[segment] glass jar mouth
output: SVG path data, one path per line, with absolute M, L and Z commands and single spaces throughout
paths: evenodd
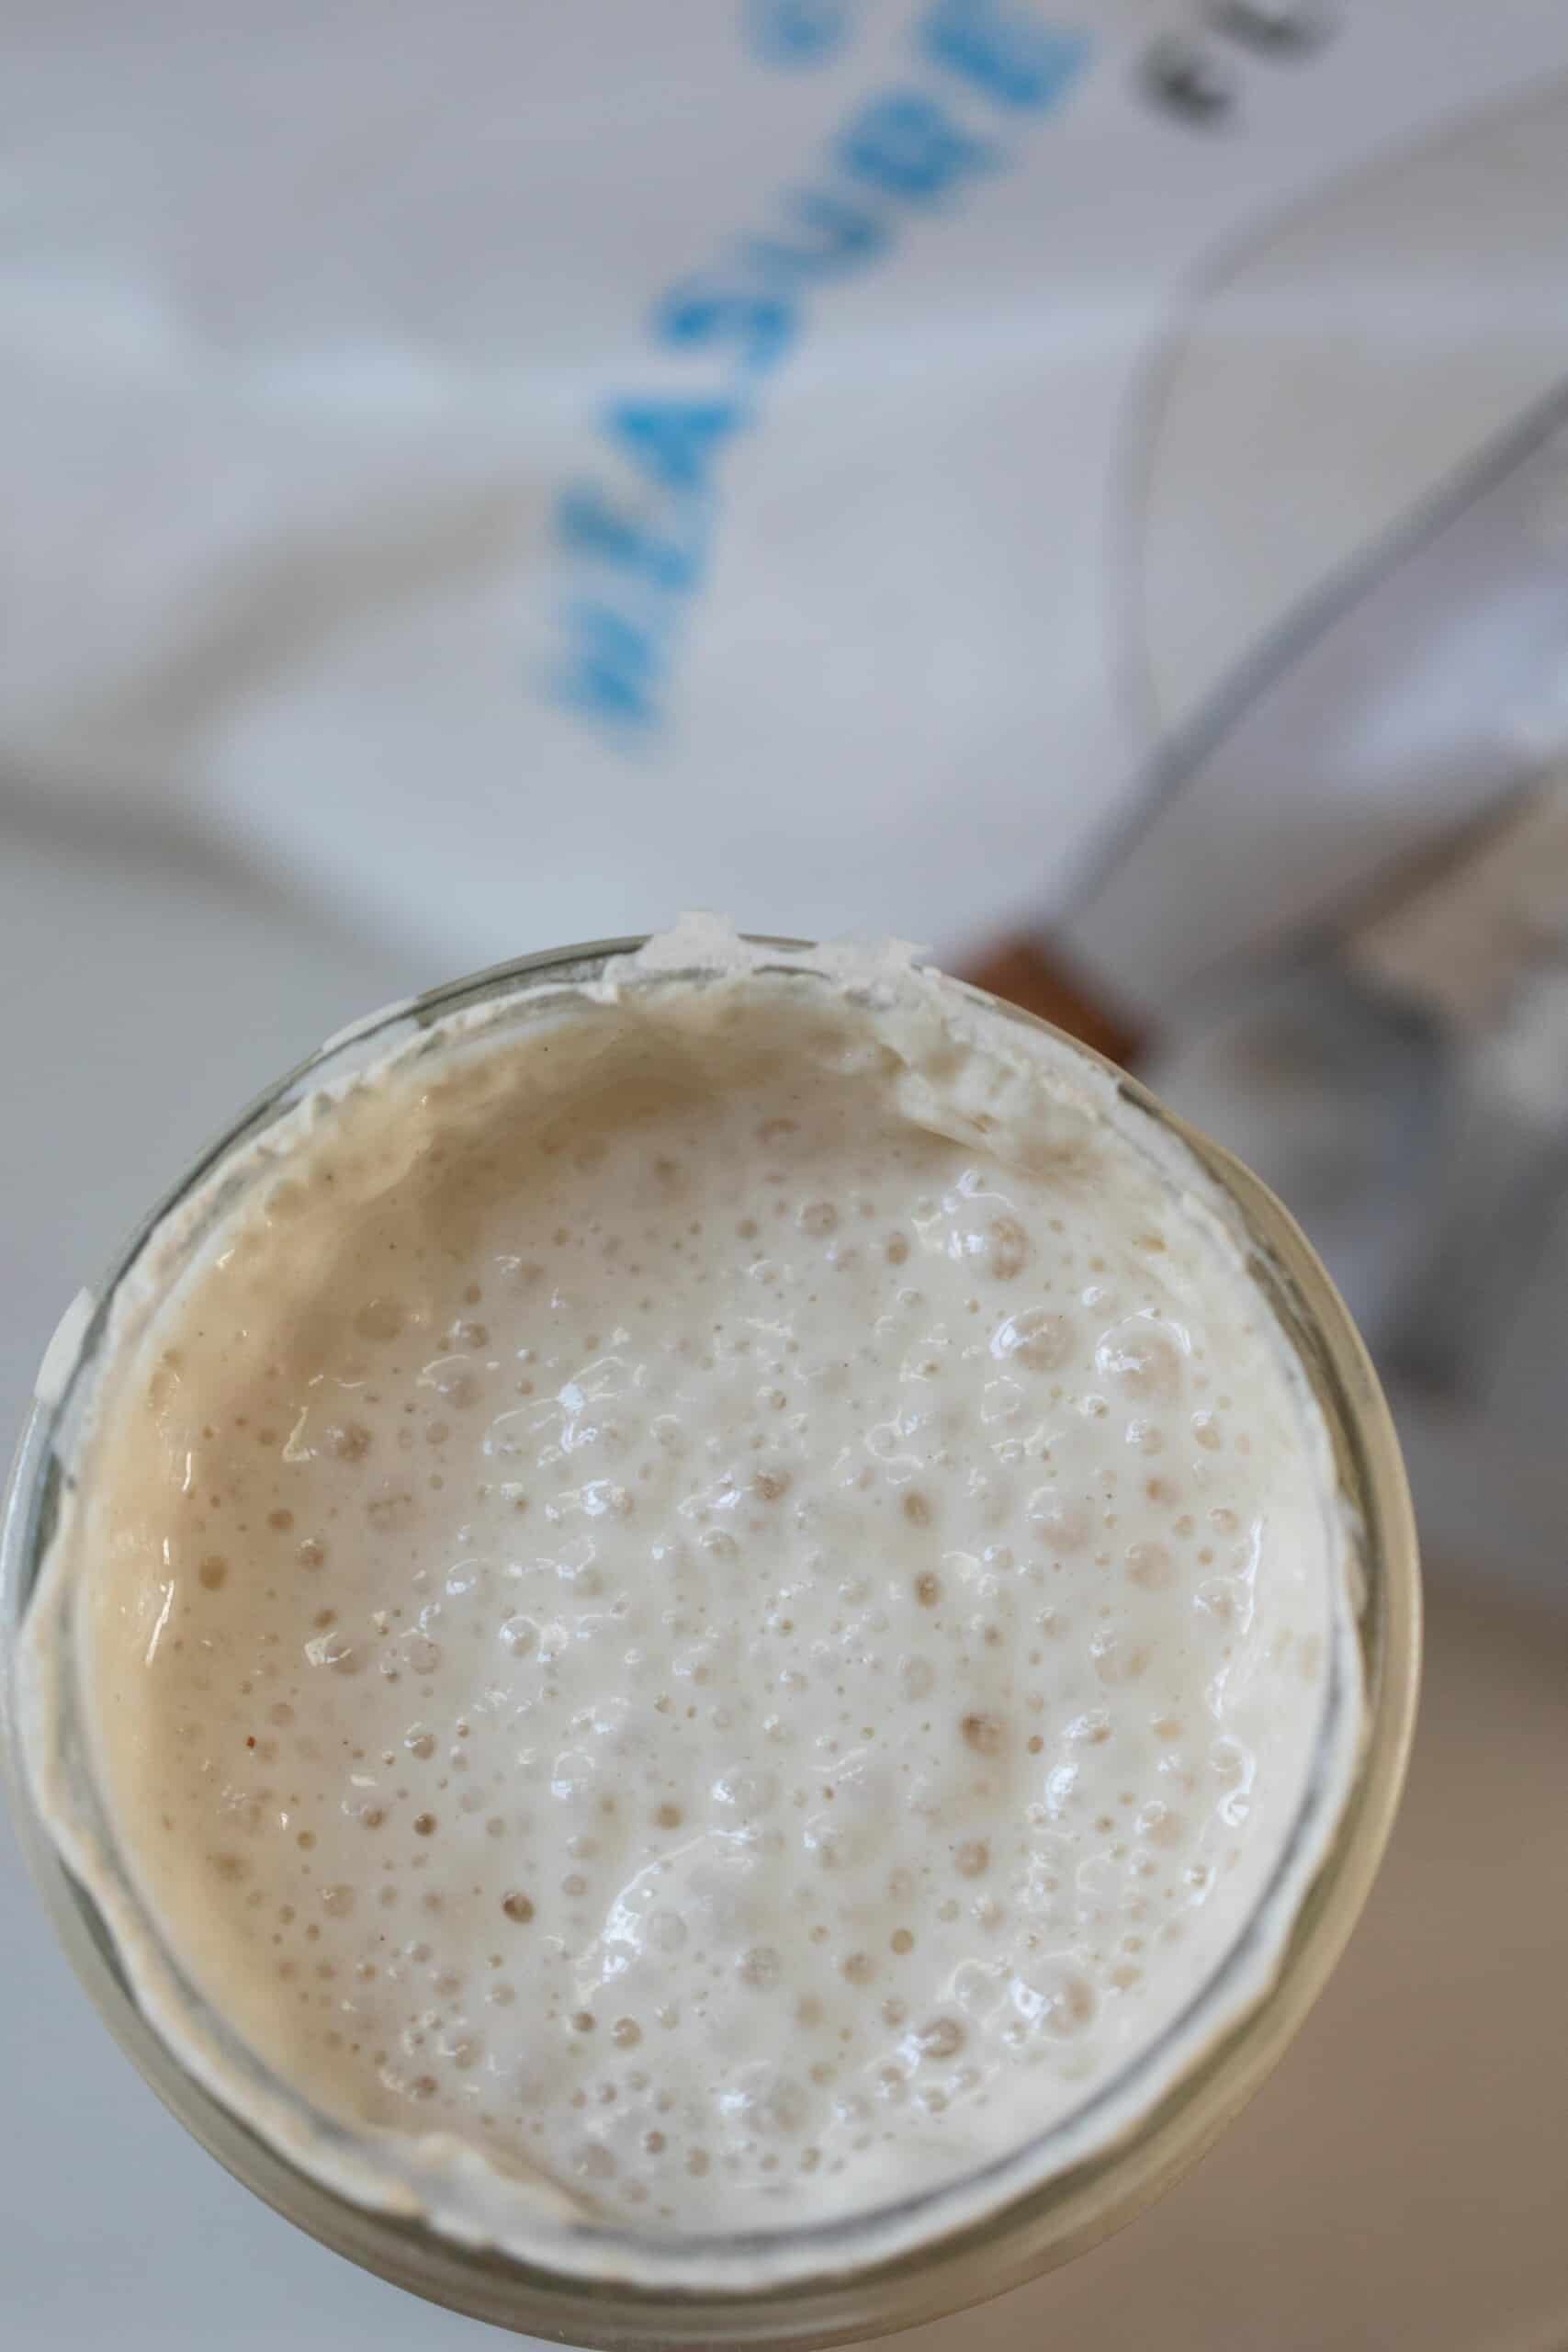
M 1021 2277 L 1112 2225 L 1201 2147 L 1270 2064 L 1336 1960 L 1377 1864 L 1397 1799 L 1414 1715 L 1419 1629 L 1414 1531 L 1393 1430 L 1362 1347 L 1325 1273 L 1284 1211 L 1253 1177 L 1117 1071 L 1116 1093 L 1190 1155 L 1233 1205 L 1247 1231 L 1256 1279 L 1304 1369 L 1329 1427 L 1362 1585 L 1355 1614 L 1356 1659 L 1332 1658 L 1310 1782 L 1256 1908 L 1179 2016 L 1048 2130 L 966 2176 L 853 2214 L 781 2228 L 673 2239 L 594 2223 L 592 2266 L 541 2235 L 537 2256 L 460 2243 L 458 2232 L 329 2184 L 288 2154 L 288 2133 L 259 2132 L 171 2045 L 126 1966 L 119 1930 L 39 1815 L 13 1682 L 18 1634 L 29 1615 L 69 1469 L 71 1442 L 108 1342 L 111 1306 L 171 1215 L 212 1182 L 246 1145 L 314 1092 L 398 1047 L 411 1050 L 448 1017 L 596 978 L 607 961 L 645 944 L 636 937 L 534 955 L 436 989 L 342 1031 L 243 1113 L 144 1223 L 50 1356 L 18 1456 L 3 1528 L 9 1646 L 6 1725 L 16 1805 L 31 1864 L 78 1973 L 153 2087 L 224 2163 L 295 2220 L 375 2269 L 479 2315 L 562 2335 L 590 2324 L 653 2330 L 647 2340 L 761 2340 L 784 2310 L 781 2336 L 829 2340 L 812 2307 L 842 2292 L 890 2293 L 910 2278 L 914 2317 L 931 2261 L 995 2273 L 985 2294 L 1013 2282 L 994 2259 L 1004 2237 Z M 1348 1788 L 1327 1772 L 1351 1709 L 1362 1724 L 1361 1750 Z M 1049 1035 L 1077 1062 L 1099 1058 L 1033 1017 L 966 990 L 991 1013 Z M 160 1960 L 218 2042 L 227 2032 L 165 1950 Z M 810 969 L 811 943 L 767 938 L 782 970 Z M 91 1774 L 85 1774 L 96 1838 L 114 1846 Z M 228 2068 L 265 2075 L 243 2049 L 224 2047 Z M 658 2314 L 673 2298 L 682 2315 L 671 2337 Z M 270 2078 L 281 2114 L 298 2098 Z M 138 1927 L 157 1945 L 157 1923 L 141 1908 Z M 329 2143 L 343 2128 L 312 2117 Z M 126 1902 L 141 1904 L 122 1871 Z

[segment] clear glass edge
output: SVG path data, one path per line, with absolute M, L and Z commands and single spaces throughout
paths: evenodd
M 1073 2169 L 1048 2175 L 980 2220 L 875 2267 L 833 2267 L 833 2247 L 859 2224 L 831 2223 L 785 2234 L 821 2245 L 824 2262 L 812 2275 L 757 2290 L 671 2289 L 588 2279 L 476 2247 L 336 2194 L 288 2159 L 186 2073 L 136 2007 L 107 1928 L 37 1815 L 19 1747 L 10 1650 L 0 1690 L 6 1775 L 27 1861 L 73 1967 L 112 2032 L 165 2104 L 230 2171 L 309 2233 L 397 2284 L 476 2317 L 568 2342 L 649 2347 L 703 2342 L 829 2345 L 905 2327 L 1005 2290 L 1117 2228 L 1196 2159 L 1275 2064 L 1338 1957 L 1372 1880 L 1397 1804 L 1414 1719 L 1419 1660 L 1419 1594 L 1413 1516 L 1393 1428 L 1369 1358 L 1325 1271 L 1286 1211 L 1237 1160 L 1170 1113 L 1134 1080 L 1090 1053 L 1131 1102 L 1181 1141 L 1237 1205 L 1256 1250 L 1256 1269 L 1297 1345 L 1333 1434 L 1342 1488 L 1359 1517 L 1366 1585 L 1359 1624 L 1367 1729 L 1363 1753 L 1323 1865 L 1300 1903 L 1272 1982 L 1147 2111 Z M 7 1636 L 21 1625 L 41 1563 L 55 1440 L 102 1341 L 108 1301 L 164 1218 L 240 1145 L 293 1105 L 334 1066 L 386 1050 L 389 1040 L 527 985 L 595 978 L 606 961 L 643 944 L 635 937 L 540 952 L 444 984 L 356 1027 L 296 1066 L 250 1104 L 140 1225 L 104 1283 L 62 1396 L 28 1416 L 0 1524 Z M 1036 1017 L 970 990 L 1005 1018 L 1055 1036 L 1080 1057 L 1088 1050 Z M 766 937 L 750 944 L 807 956 L 813 943 Z M 1246 1932 L 1197 1999 L 1210 1999 L 1232 1965 Z M 727 2253 L 744 2255 L 746 2240 L 725 2239 Z

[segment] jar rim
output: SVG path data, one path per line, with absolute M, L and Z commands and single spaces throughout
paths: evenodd
M 1359 1517 L 1360 1690 L 1349 1691 L 1336 1657 L 1306 1789 L 1258 1900 L 1223 1955 L 1174 2018 L 1066 2116 L 1016 2148 L 952 2182 L 846 2216 L 773 2230 L 667 2240 L 595 2224 L 596 2241 L 626 2251 L 627 2275 L 582 2272 L 536 2257 L 468 2246 L 425 2222 L 362 2203 L 299 2165 L 195 2075 L 143 2010 L 101 1905 L 72 1870 L 33 1796 L 13 1685 L 17 1643 L 49 1546 L 64 1433 L 99 1363 L 113 1300 L 168 1218 L 237 1153 L 344 1065 L 345 1074 L 403 1032 L 410 1045 L 456 1012 L 586 978 L 646 943 L 637 937 L 546 950 L 454 980 L 351 1024 L 264 1091 L 201 1156 L 142 1222 L 97 1290 L 58 1391 L 36 1402 L 24 1433 L 0 1529 L 7 1644 L 3 1728 L 14 1806 L 34 1876 L 86 1991 L 154 2089 L 220 2160 L 277 2209 L 373 2270 L 475 2315 L 574 2341 L 584 2327 L 609 2328 L 615 2342 L 829 2342 L 928 2317 L 1011 2285 L 1118 2225 L 1198 2154 L 1272 2064 L 1336 1961 L 1370 1884 L 1393 1815 L 1413 1727 L 1419 1656 L 1419 1605 L 1413 1516 L 1391 1422 L 1364 1348 L 1325 1272 L 1287 1212 L 1232 1155 L 1187 1126 L 1136 1081 L 1038 1017 L 970 989 L 973 1000 L 1111 1075 L 1119 1095 L 1189 1151 L 1240 1213 L 1272 1311 L 1308 1375 L 1335 1445 L 1337 1483 Z M 1268 1976 L 1238 2008 L 1224 1999 L 1250 1960 L 1269 1899 L 1290 1876 L 1310 1835 L 1317 1853 Z M 1364 1735 L 1351 1781 L 1325 1831 L 1319 1785 L 1337 1712 L 1355 1704 Z M 1097 2115 L 1122 2107 L 1128 2120 L 1068 2165 L 1049 2158 Z M 996 2182 L 998 2199 L 968 2220 L 942 2222 L 964 2191 Z M 809 2248 L 807 2265 L 747 2285 L 779 2246 Z M 814 942 L 750 937 L 799 970 Z M 900 2224 L 896 2251 L 855 2256 L 880 2222 Z M 681 2268 L 696 2261 L 724 2273 L 717 2285 L 694 2285 Z M 1160 2086 L 1160 2056 L 1187 2044 L 1190 2054 Z M 1209 2041 L 1192 2040 L 1205 2012 L 1224 2017 Z M 930 2222 L 911 2245 L 904 2224 Z M 932 2300 L 934 2271 L 949 2282 Z M 1129 2099 L 1152 2076 L 1151 2096 Z

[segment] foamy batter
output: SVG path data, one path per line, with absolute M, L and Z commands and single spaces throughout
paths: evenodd
M 154 1252 L 90 1433 L 51 1576 L 72 1593 L 97 1782 L 141 1894 L 180 1967 L 276 2077 L 375 2147 L 436 2133 L 480 2154 L 501 2182 L 543 2175 L 581 2214 L 660 2234 L 778 2227 L 886 2203 L 1003 2156 L 1077 2107 L 1182 2012 L 1254 1912 L 1303 1799 L 1344 1600 L 1321 1424 L 1234 1243 L 1185 1170 L 1113 1122 L 1100 1075 L 926 975 L 855 989 L 741 971 L 701 983 L 633 967 L 614 985 L 454 1033 L 276 1134 L 170 1298 Z

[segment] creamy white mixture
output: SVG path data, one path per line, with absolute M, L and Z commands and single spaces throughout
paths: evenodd
M 1220 1216 L 1098 1072 L 933 978 L 889 969 L 867 990 L 738 970 L 703 984 L 657 973 L 657 954 L 614 986 L 462 1033 L 295 1122 L 170 1296 L 130 1305 L 50 1576 L 70 1604 L 98 1785 L 138 1888 L 179 1965 L 274 2075 L 359 2138 L 371 2170 L 397 2146 L 458 2147 L 502 2201 L 542 2176 L 580 2215 L 660 2235 L 783 2226 L 873 2206 L 965 2176 L 1057 2122 L 1180 2016 L 1255 1911 L 1303 1801 L 1348 1609 L 1322 1423 Z

